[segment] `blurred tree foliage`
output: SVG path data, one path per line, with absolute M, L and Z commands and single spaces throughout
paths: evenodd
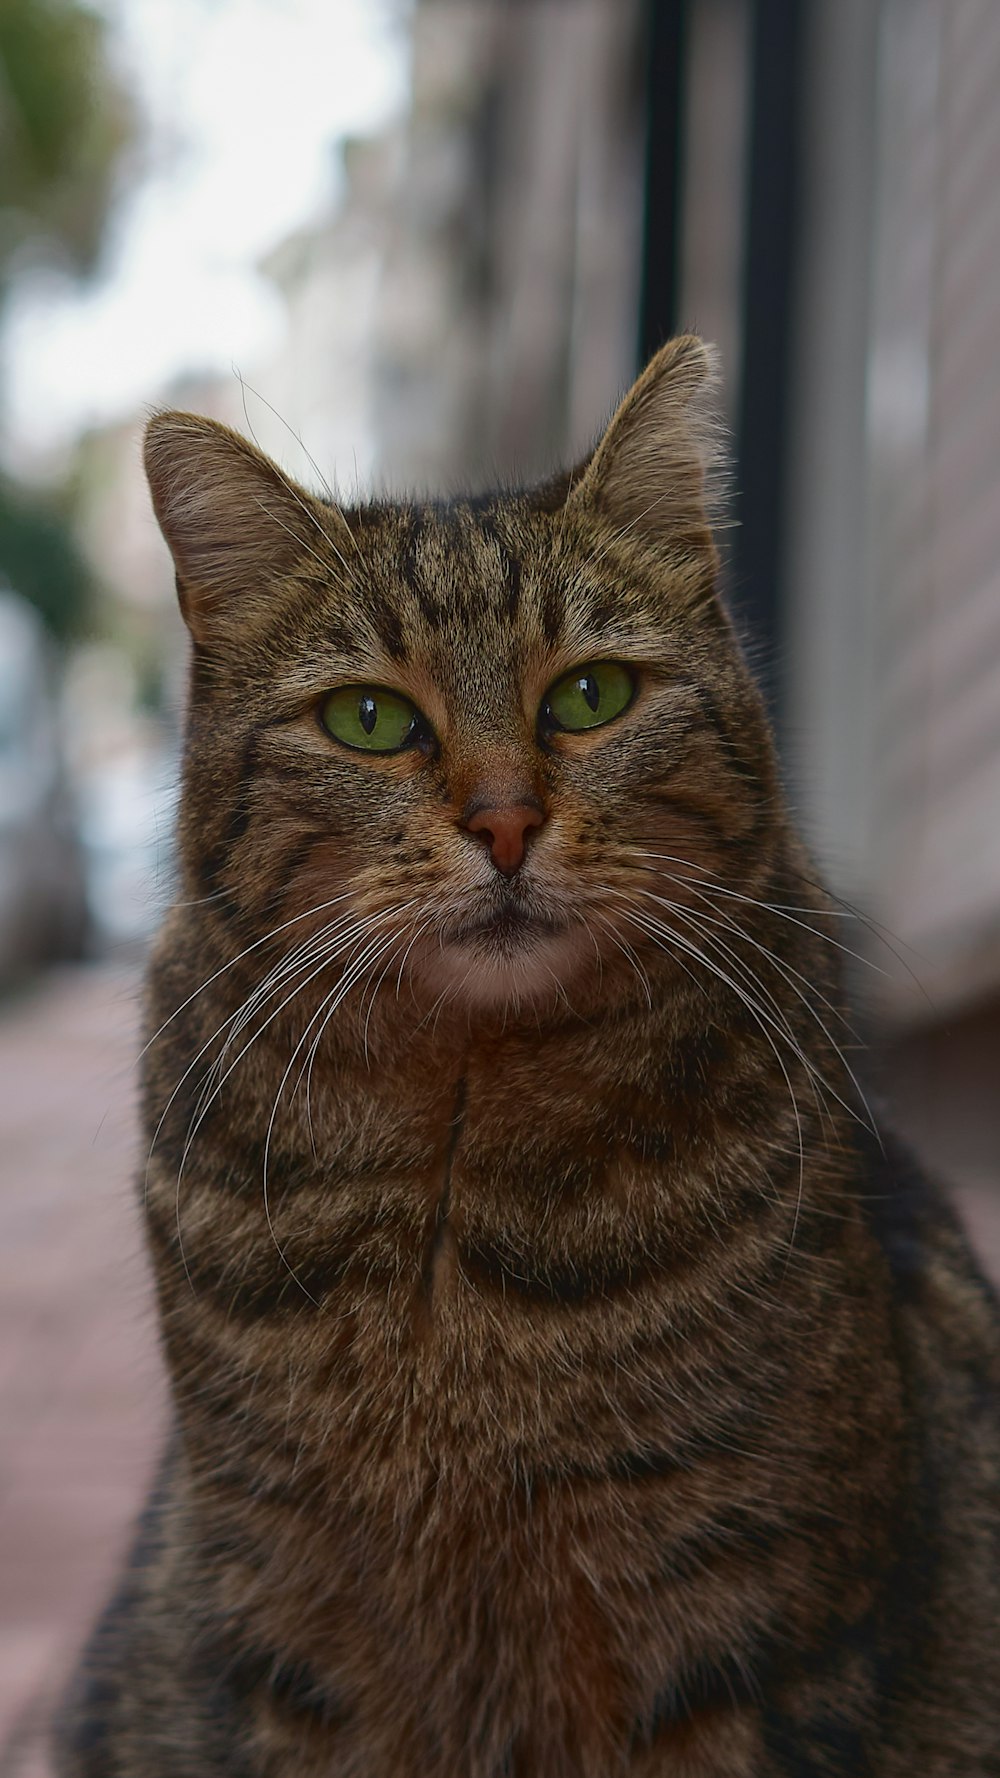
M 21 262 L 48 258 L 82 276 L 95 269 L 122 157 L 134 134 L 133 108 L 107 61 L 104 20 L 79 0 L 0 0 L 0 323 L 4 297 Z M 0 480 L 0 574 L 36 605 L 57 635 L 66 640 L 81 627 L 91 594 L 91 576 L 56 497 L 29 495 L 10 478 Z
M 132 134 L 132 108 L 107 62 L 104 21 L 77 0 L 0 0 L 0 282 L 12 254 L 26 242 L 53 247 L 78 272 L 92 269 L 101 243 L 120 156 Z
M 93 599 L 92 575 L 56 498 L 30 495 L 8 479 L 0 476 L 0 582 L 6 581 L 35 606 L 55 636 L 63 643 L 75 639 L 83 628 Z

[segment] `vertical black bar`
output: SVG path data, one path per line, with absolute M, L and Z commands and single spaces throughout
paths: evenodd
M 734 539 L 733 603 L 752 641 L 759 677 L 773 713 L 777 716 L 777 663 L 782 641 L 783 612 L 782 563 L 787 485 L 787 449 L 798 233 L 805 0 L 753 0 L 748 202 L 743 297 L 743 361 L 737 455 L 740 524 Z
M 679 235 L 681 200 L 684 41 L 688 0 L 647 0 L 646 41 L 647 66 L 646 91 L 647 117 L 643 254 L 639 330 L 640 365 L 644 363 L 677 327 L 679 284 Z

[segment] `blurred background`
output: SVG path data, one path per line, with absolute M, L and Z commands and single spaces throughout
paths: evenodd
M 143 950 L 169 892 L 185 637 L 139 469 L 139 433 L 151 405 L 187 405 L 249 431 L 297 477 L 317 485 L 314 461 L 348 500 L 373 488 L 445 488 L 536 474 L 584 452 L 637 367 L 673 330 L 692 327 L 719 344 L 734 457 L 734 517 L 726 543 L 727 592 L 775 716 L 790 794 L 824 872 L 858 920 L 846 928 L 874 1067 L 896 1119 L 954 1183 L 987 1263 L 1000 1272 L 1000 32 L 997 0 L 88 0 L 1 0 L 0 57 L 0 1777 L 47 1774 L 39 1724 L 114 1567 L 154 1459 L 164 1400 L 132 1198 L 137 997 Z

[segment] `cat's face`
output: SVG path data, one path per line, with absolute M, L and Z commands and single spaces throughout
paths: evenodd
M 289 950 L 310 940 L 318 968 L 367 992 L 379 986 L 501 1011 L 556 1002 L 587 1011 L 604 992 L 645 991 L 660 896 L 689 901 L 700 880 L 731 876 L 772 791 L 769 743 L 756 700 L 713 594 L 715 559 L 701 504 L 701 469 L 688 409 L 706 368 L 702 348 L 678 341 L 647 371 L 574 488 L 471 504 L 371 507 L 346 515 L 304 493 L 249 447 L 210 423 L 169 415 L 152 423 L 147 456 L 156 507 L 177 562 L 181 598 L 196 644 L 183 831 L 187 869 L 234 919 L 244 944 L 285 923 Z

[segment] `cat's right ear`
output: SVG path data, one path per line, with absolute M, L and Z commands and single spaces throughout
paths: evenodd
M 622 537 L 630 534 L 654 550 L 675 548 L 679 541 L 714 566 L 711 500 L 712 485 L 721 454 L 718 422 L 713 408 L 717 371 L 714 350 L 691 334 L 670 340 L 654 357 L 622 401 L 597 445 L 576 476 L 565 505 L 596 517 Z
M 265 615 L 276 584 L 306 557 L 314 570 L 316 558 L 336 577 L 351 535 L 338 511 L 312 497 L 251 443 L 222 424 L 197 415 L 172 411 L 156 414 L 146 427 L 144 461 L 156 517 L 174 560 L 180 609 L 196 642 L 210 649 L 253 630 L 255 618 Z

